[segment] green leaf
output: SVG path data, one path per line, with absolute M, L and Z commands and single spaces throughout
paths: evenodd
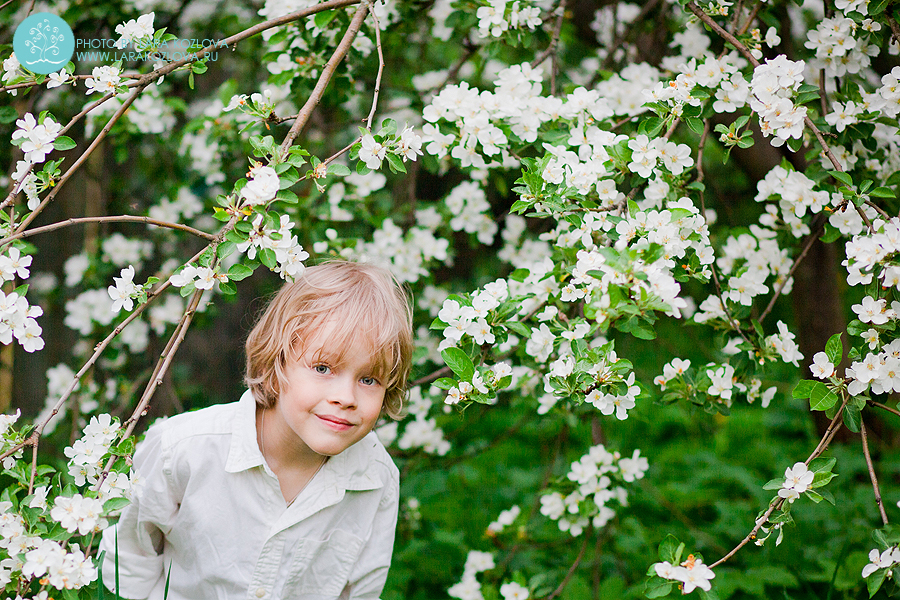
M 689 127 L 695 134 L 702 135 L 704 128 L 704 123 L 700 118 L 689 117 L 684 120 Z
M 455 347 L 450 347 L 442 351 L 441 355 L 444 361 L 457 376 L 462 380 L 471 381 L 475 371 L 474 365 L 468 355 L 460 349 Z
M 881 587 L 888 572 L 888 569 L 880 569 L 866 577 L 866 583 L 870 598 L 875 595 Z
M 4 124 L 13 122 L 19 117 L 15 109 L 11 106 L 2 106 L 0 109 L 0 123 Z
M 677 564 L 680 557 L 675 555 L 678 554 L 683 550 L 684 545 L 676 538 L 672 534 L 668 534 L 666 538 L 661 543 L 658 548 L 658 555 L 661 561 L 666 561 L 672 564 Z
M 116 511 L 126 506 L 131 503 L 127 498 L 123 498 L 112 498 L 108 500 L 103 504 L 103 508 L 104 512 L 111 512 Z
M 835 497 L 831 492 L 826 489 L 819 489 L 817 493 L 827 502 L 833 506 L 837 505 L 836 504 Z
M 129 436 L 120 442 L 115 448 L 111 450 L 112 453 L 119 456 L 127 456 L 133 454 L 135 446 L 135 442 L 133 437 Z
M 237 288 L 234 282 L 230 281 L 223 281 L 219 280 L 218 283 L 219 290 L 226 295 L 235 295 L 237 292 Z
M 216 250 L 217 255 L 220 260 L 225 258 L 231 255 L 235 251 L 237 246 L 234 242 L 228 241 L 224 241 L 220 243 Z
M 878 187 L 873 190 L 869 192 L 869 195 L 875 197 L 892 199 L 896 198 L 895 192 L 891 189 L 887 187 Z
M 833 178 L 847 186 L 852 188 L 853 186 L 852 178 L 846 173 L 841 171 L 832 170 L 828 172 Z
M 844 424 L 846 425 L 849 430 L 855 433 L 859 433 L 861 422 L 861 412 L 858 407 L 848 404 L 845 408 L 842 414 Z
M 763 489 L 768 490 L 777 490 L 782 488 L 784 483 L 784 476 L 779 478 L 773 479 L 766 483 L 763 487 Z
M 809 397 L 811 410 L 827 410 L 836 404 L 839 397 L 822 382 L 815 382 Z
M 659 577 L 653 577 L 645 584 L 644 593 L 647 598 L 654 598 L 663 597 L 669 595 L 673 586 L 673 582 Z
M 340 163 L 336 163 L 328 166 L 328 173 L 331 174 L 342 177 L 351 175 L 350 169 L 345 165 Z
M 828 471 L 826 472 L 820 472 L 815 474 L 813 482 L 810 487 L 813 488 L 818 488 L 828 484 L 838 474 Z
M 69 150 L 76 147 L 75 141 L 71 138 L 67 136 L 61 136 L 55 139 L 53 146 L 57 150 L 62 151 Z
M 809 398 L 813 388 L 817 382 L 812 380 L 802 380 L 797 385 L 792 392 L 792 397 L 796 399 L 804 399 Z
M 237 263 L 230 268 L 227 274 L 231 281 L 240 281 L 248 277 L 253 274 L 253 269 L 250 268 L 240 263 Z
M 890 3 L 893 0 L 870 0 L 868 7 L 868 15 L 872 16 L 876 16 L 882 13 Z
M 843 350 L 840 333 L 832 335 L 826 344 L 825 350 L 830 362 L 836 366 L 840 363 L 843 355 Z
M 809 471 L 814 473 L 827 472 L 831 472 L 837 461 L 837 459 L 833 457 L 819 457 L 810 462 L 808 466 Z
M 260 250 L 259 255 L 260 262 L 270 269 L 274 269 L 277 264 L 277 258 L 275 252 L 270 248 L 264 248 Z
M 387 153 L 386 157 L 390 166 L 394 172 L 398 172 L 407 173 L 406 169 L 400 157 L 394 154 Z
M 432 385 L 440 389 L 444 390 L 448 390 L 456 386 L 457 382 L 455 379 L 447 377 L 443 377 L 434 381 Z

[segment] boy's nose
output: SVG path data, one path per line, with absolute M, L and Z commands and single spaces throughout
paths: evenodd
M 331 391 L 331 395 L 330 402 L 345 408 L 352 408 L 357 405 L 355 382 L 341 378 L 335 385 Z

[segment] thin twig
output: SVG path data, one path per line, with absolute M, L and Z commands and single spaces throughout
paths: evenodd
M 877 505 L 884 525 L 887 526 L 889 521 L 884 508 L 883 502 L 873 464 L 867 441 L 867 432 L 862 418 L 860 421 L 860 433 L 862 442 L 862 446 L 870 478 L 872 483 L 875 500 Z
M 755 525 L 748 535 L 733 549 L 729 553 L 710 565 L 711 569 L 723 563 L 732 557 L 744 546 L 750 541 L 754 539 L 759 530 L 767 521 L 774 511 L 780 509 L 784 502 L 784 498 L 779 498 L 771 503 L 769 507 L 763 515 L 757 519 Z M 806 465 L 816 458 L 821 455 L 828 446 L 836 433 L 840 428 L 842 424 L 842 413 L 850 397 L 845 397 L 841 406 L 836 414 L 816 448 L 805 462 Z
M 881 403 L 871 400 L 867 400 L 867 403 L 872 406 L 876 407 L 891 413 L 897 416 L 900 416 L 900 410 L 895 409 Z
M 380 33 L 380 25 L 376 13 L 372 9 L 371 14 L 375 22 L 375 29 L 376 45 L 378 60 L 378 68 L 375 82 L 372 105 L 366 121 L 366 129 L 371 131 L 372 123 L 375 113 L 380 90 L 384 65 L 384 59 L 382 47 L 382 43 Z
M 98 222 L 130 222 L 141 223 L 188 232 L 198 237 L 211 241 L 216 239 L 216 235 L 207 233 L 186 225 L 163 221 L 144 216 L 130 215 L 113 215 L 115 216 L 92 217 L 77 217 L 21 232 L 0 240 L 0 247 L 19 239 L 53 231 L 81 223 Z
M 564 19 L 567 0 L 561 0 L 558 9 L 559 13 L 552 33 L 550 42 L 547 48 L 531 62 L 531 67 L 535 68 L 541 64 L 554 53 L 560 36 L 562 24 Z
M 704 119 L 704 128 L 699 141 L 697 157 L 696 161 L 697 175 L 696 181 L 699 183 L 703 182 L 705 175 L 702 162 L 703 160 L 705 144 L 710 130 L 710 119 Z
M 188 306 L 158 362 L 156 370 L 147 385 L 140 401 L 129 419 L 123 423 L 124 429 L 122 439 L 128 438 L 132 433 L 139 419 L 145 412 L 157 388 L 161 384 L 174 356 L 184 339 L 192 320 L 204 290 L 197 288 L 194 292 Z M 99 490 L 118 457 L 111 456 L 106 466 L 99 476 L 94 488 Z
M 568 570 L 565 576 L 558 586 L 547 598 L 547 600 L 551 600 L 560 595 L 565 588 L 584 556 L 590 537 L 587 533 L 584 537 L 584 541 L 575 560 Z
M 800 263 L 805 257 L 812 245 L 818 238 L 821 231 L 826 221 L 823 212 L 817 218 L 818 224 L 813 223 L 814 227 L 808 236 L 799 255 L 794 261 L 787 275 L 776 290 L 765 309 L 758 320 L 761 324 L 772 310 L 776 301 L 780 296 L 783 290 L 794 274 Z
M 297 119 L 292 126 L 280 147 L 280 155 L 282 159 L 286 157 L 289 149 L 294 141 L 308 121 L 314 109 L 320 101 L 325 89 L 338 65 L 349 51 L 353 40 L 361 28 L 368 11 L 368 5 L 364 3 L 359 5 L 351 22 L 335 52 L 323 68 L 320 76 L 313 91 L 307 101 L 298 113 Z
M 890 26 L 892 33 L 891 38 L 900 45 L 900 26 L 896 20 L 885 10 L 884 14 Z
M 741 36 L 745 34 L 749 29 L 759 11 L 764 4 L 764 0 L 758 0 L 756 4 L 749 15 L 747 20 L 741 29 L 739 30 L 738 35 Z

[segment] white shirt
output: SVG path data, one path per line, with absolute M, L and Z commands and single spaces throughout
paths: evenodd
M 276 476 L 266 465 L 257 443 L 254 397 L 247 391 L 237 403 L 219 405 L 173 417 L 151 427 L 135 452 L 134 463 L 143 481 L 132 503 L 125 508 L 117 525 L 105 531 L 99 548 L 107 552 L 102 568 L 104 584 L 112 589 L 115 581 L 114 548 L 118 536 L 119 593 L 123 598 L 161 600 L 169 573 L 168 600 L 378 599 L 384 585 L 391 559 L 399 502 L 399 471 L 373 432 L 327 462 L 290 505 L 286 505 Z

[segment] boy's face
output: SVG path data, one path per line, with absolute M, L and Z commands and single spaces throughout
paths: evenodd
M 351 343 L 339 365 L 318 357 L 333 355 L 329 346 L 333 325 L 327 322 L 324 327 L 307 341 L 299 358 L 285 365 L 286 380 L 275 406 L 266 420 L 271 417 L 271 427 L 281 431 L 283 442 L 296 446 L 297 453 L 306 454 L 308 449 L 318 455 L 334 456 L 360 440 L 372 430 L 381 412 L 385 391 L 384 382 L 377 379 L 373 366 L 373 356 L 368 346 L 358 341 Z

